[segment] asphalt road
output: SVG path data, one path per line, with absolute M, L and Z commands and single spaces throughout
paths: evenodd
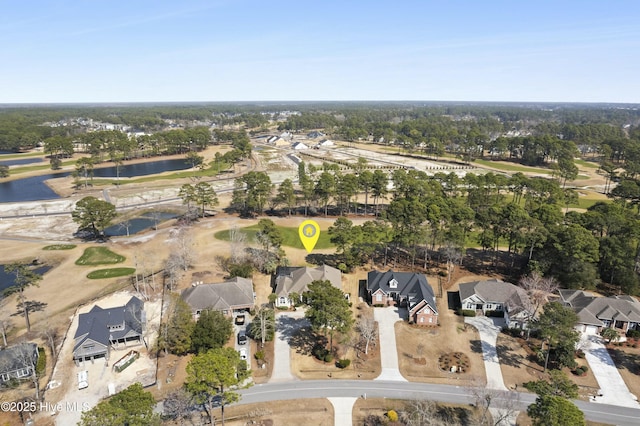
M 467 389 L 461 386 L 416 383 L 410 382 L 334 380 L 316 380 L 310 381 L 281 382 L 277 383 L 256 385 L 250 388 L 241 390 L 242 398 L 239 403 L 244 404 L 282 400 L 336 397 L 364 397 L 403 399 L 425 399 L 448 403 L 469 404 L 473 402 Z M 628 408 L 603 404 L 573 401 L 585 414 L 586 419 L 592 421 L 623 426 L 637 426 L 640 418 L 640 409 Z M 527 393 L 519 393 L 521 410 L 525 411 L 527 406 L 535 401 L 536 395 Z

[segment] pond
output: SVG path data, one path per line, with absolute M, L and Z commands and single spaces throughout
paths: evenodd
M 14 285 L 15 276 L 13 273 L 9 273 L 5 271 L 5 265 L 0 264 L 0 294 L 6 289 Z M 33 270 L 37 273 L 42 275 L 48 271 L 53 268 L 50 266 L 44 265 L 38 267 Z
M 49 179 L 65 177 L 70 175 L 70 172 L 59 172 L 13 180 L 0 183 L 0 202 L 15 202 L 45 200 L 60 198 L 57 194 L 46 185 L 45 181 Z M 191 166 L 183 159 L 171 159 L 135 164 L 125 164 L 120 167 L 120 177 L 125 178 L 150 175 L 170 171 L 186 170 Z M 100 178 L 116 178 L 116 170 L 115 166 L 94 169 L 94 176 Z
M 0 160 L 0 165 L 8 166 L 19 165 L 23 165 L 36 163 L 43 162 L 43 158 L 36 157 L 34 158 L 25 158 L 6 160 Z
M 178 214 L 167 212 L 158 212 L 154 213 L 150 212 L 124 222 L 113 225 L 105 229 L 105 235 L 110 237 L 132 235 L 139 233 L 155 226 L 164 221 L 178 217 Z M 128 235 L 127 232 L 127 224 L 128 226 Z

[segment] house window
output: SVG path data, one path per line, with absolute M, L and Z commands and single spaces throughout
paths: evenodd
M 474 304 L 469 302 L 468 304 L 467 302 L 466 308 L 468 309 L 472 309 L 474 308 Z
M 490 310 L 493 309 L 493 305 L 491 304 L 487 304 L 486 307 L 486 309 Z
M 5 381 L 3 382 L 9 381 L 10 377 L 9 374 L 5 373 L 4 373 L 0 375 L 0 380 Z
M 433 319 L 431 316 L 429 319 L 429 323 L 433 323 Z
M 286 302 L 286 298 L 284 297 L 280 297 L 280 304 L 285 304 Z
M 377 294 L 376 297 L 376 301 L 381 302 L 382 300 L 382 294 Z
M 16 374 L 16 375 L 18 378 L 25 377 L 29 375 L 29 369 L 23 368 L 19 370 L 18 370 Z
M 392 288 L 397 288 L 398 284 L 398 282 L 395 278 L 389 281 L 389 287 Z
M 229 313 L 229 311 L 228 310 L 224 310 L 221 312 L 225 315 L 228 315 Z
M 420 317 L 420 323 L 424 323 L 424 317 Z

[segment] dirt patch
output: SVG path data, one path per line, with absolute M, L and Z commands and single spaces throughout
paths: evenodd
M 326 399 L 302 399 L 300 400 L 274 401 L 265 403 L 234 405 L 225 408 L 225 425 L 232 426 L 244 426 L 248 424 L 261 425 L 297 425 L 322 426 L 334 424 L 334 410 L 332 404 Z M 216 409 L 213 413 L 217 425 L 221 418 L 220 410 Z M 203 424 L 196 421 L 200 419 L 194 419 L 196 424 Z
M 453 285 L 447 286 L 443 285 L 443 293 L 441 297 L 437 297 L 436 301 L 439 314 L 439 326 L 427 328 L 413 325 L 403 322 L 396 323 L 395 327 L 400 373 L 410 381 L 458 385 L 464 385 L 468 383 L 486 383 L 486 377 L 482 355 L 479 335 L 475 328 L 465 325 L 462 317 L 457 316 L 448 306 L 447 292 L 458 291 L 458 285 L 456 280 Z M 469 357 L 468 370 L 463 373 L 457 373 L 445 372 L 439 368 L 438 361 L 441 355 L 459 352 Z M 454 279 L 466 282 L 486 278 L 475 276 L 467 275 L 460 279 L 456 277 Z M 436 289 L 437 277 L 428 277 L 429 281 Z M 414 360 L 426 358 L 426 364 L 422 365 Z

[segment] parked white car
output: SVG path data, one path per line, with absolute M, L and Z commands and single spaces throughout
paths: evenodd
M 247 360 L 247 350 L 245 348 L 241 348 L 238 352 L 239 352 L 241 361 L 242 360 Z

